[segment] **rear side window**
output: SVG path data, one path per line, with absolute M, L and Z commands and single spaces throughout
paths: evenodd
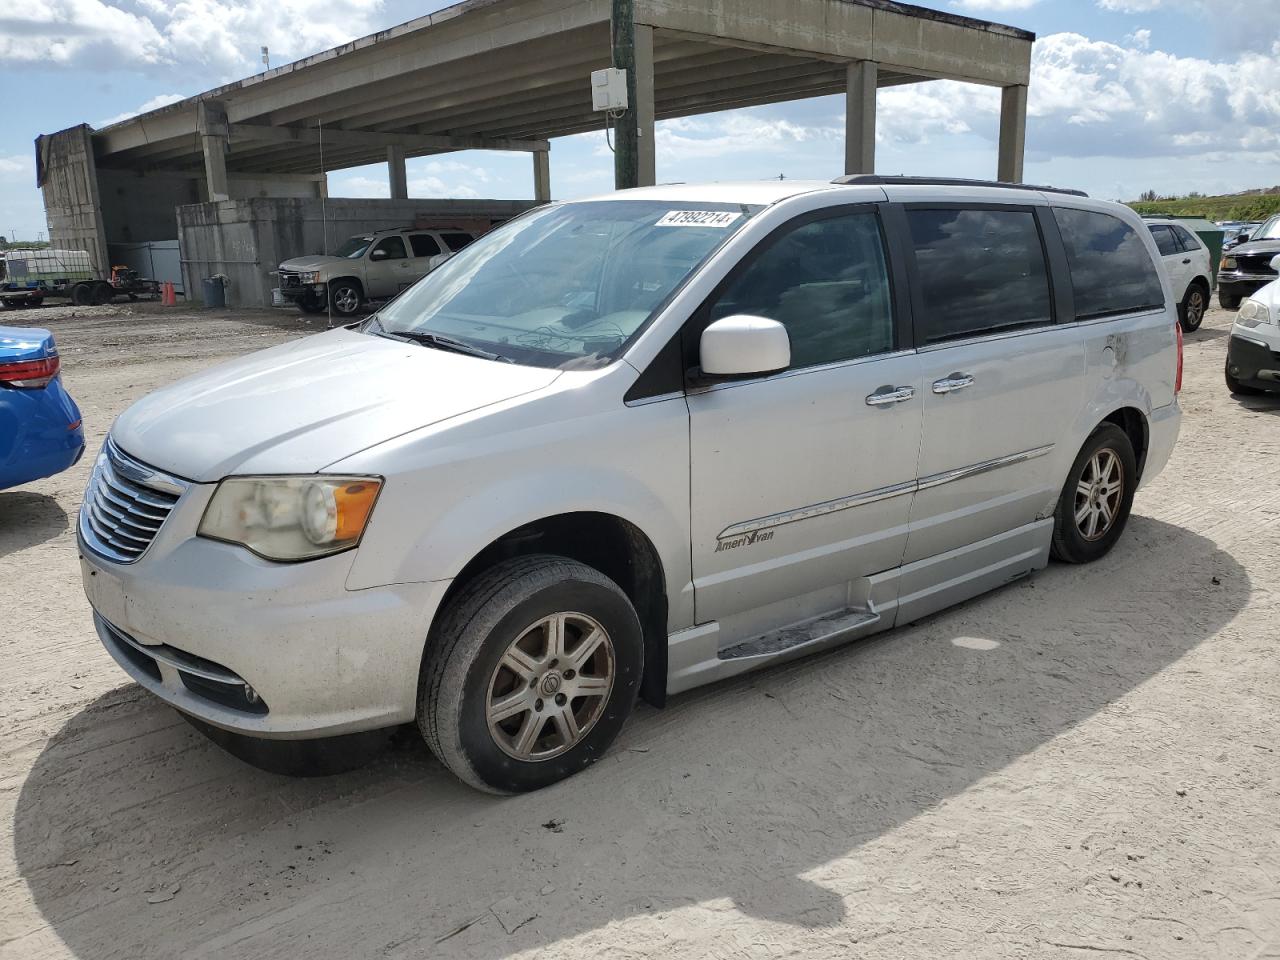
M 1034 213 L 1028 210 L 956 209 L 909 209 L 907 215 L 918 268 L 918 283 L 925 312 L 916 322 L 922 342 L 939 342 L 1024 326 L 1052 323 L 1051 297 L 1045 255 Z
M 456 252 L 461 250 L 473 242 L 475 238 L 470 233 L 454 232 L 441 234 L 451 251 Z
M 1171 227 L 1162 225 L 1154 225 L 1149 228 L 1156 242 L 1158 249 L 1162 256 L 1171 256 L 1183 251 Z
M 1120 219 L 1108 214 L 1075 209 L 1055 208 L 1054 215 L 1062 235 L 1070 267 L 1077 319 L 1088 319 L 1162 307 L 1164 300 L 1161 282 L 1154 263 L 1137 231 Z
M 875 213 L 853 213 L 800 223 L 772 239 L 762 253 L 729 283 L 711 307 L 711 320 L 739 313 L 777 320 L 786 327 L 790 338 L 793 369 L 890 352 L 893 348 L 893 322 L 890 291 L 883 240 Z
M 439 255 L 442 251 L 436 239 L 428 234 L 412 234 L 409 238 L 414 257 L 427 257 Z
M 1175 225 L 1172 228 L 1182 244 L 1183 249 L 1188 252 L 1195 252 L 1201 250 L 1201 244 L 1198 238 L 1185 228 Z

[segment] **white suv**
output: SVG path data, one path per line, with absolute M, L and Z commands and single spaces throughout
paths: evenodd
M 537 208 L 482 238 L 367 321 L 238 359 L 151 394 L 118 418 L 94 470 L 79 523 L 83 578 L 101 640 L 129 675 L 177 708 L 216 726 L 257 737 L 306 738 L 415 722 L 438 757 L 462 779 L 484 790 L 515 793 L 558 781 L 601 757 L 641 694 L 649 701 L 909 622 L 1043 568 L 1051 556 L 1079 563 L 1103 557 L 1122 533 L 1138 483 L 1163 469 L 1179 433 L 1177 304 L 1148 229 L 1128 208 L 1059 190 L 863 177 L 834 182 L 656 187 Z
M 1209 250 L 1199 238 L 1182 224 L 1174 220 L 1147 218 L 1147 225 L 1155 240 L 1165 268 L 1170 278 L 1183 330 L 1190 333 L 1198 329 L 1209 306 L 1212 277 L 1212 260 Z

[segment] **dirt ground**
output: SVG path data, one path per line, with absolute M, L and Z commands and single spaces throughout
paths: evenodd
M 1222 382 L 1228 315 L 1216 310 L 1187 343 L 1184 433 L 1168 469 L 1139 494 L 1127 536 L 1106 560 L 1083 569 L 1061 566 L 910 627 L 830 654 L 674 698 L 664 711 L 641 708 L 607 757 L 583 775 L 536 795 L 496 800 L 461 787 L 410 737 L 380 750 L 362 770 L 296 780 L 255 769 L 227 754 L 126 678 L 96 640 L 78 578 L 73 525 L 91 458 L 65 474 L 0 496 L 0 958 L 242 958 L 611 957 L 1095 958 L 1106 954 L 1150 960 L 1280 958 L 1280 662 L 1280 400 L 1232 399 Z M 0 319 L 53 327 L 95 451 L 116 413 L 147 391 L 214 362 L 324 326 L 284 311 L 197 313 L 146 306 L 37 311 Z

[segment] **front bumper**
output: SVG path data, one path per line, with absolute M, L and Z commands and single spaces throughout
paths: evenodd
M 223 729 L 262 738 L 301 739 L 350 733 L 409 722 L 415 717 L 419 668 L 430 621 L 448 584 L 443 582 L 394 585 L 347 591 L 345 583 L 354 552 L 297 564 L 272 564 L 231 545 L 180 534 L 167 522 L 146 554 L 133 564 L 118 564 L 98 558 L 79 540 L 82 579 L 103 645 L 134 680 L 176 708 Z M 176 510 L 170 521 L 181 521 L 190 511 Z
M 314 283 L 280 287 L 281 296 L 287 300 L 295 302 L 309 300 L 323 302 L 327 294 L 327 286 L 323 283 Z
M 1277 279 L 1276 274 L 1264 275 L 1227 271 L 1219 272 L 1217 287 L 1219 295 L 1244 298 L 1249 297 L 1258 290 Z
M 1280 352 L 1260 338 L 1233 331 L 1229 341 L 1227 360 L 1227 369 L 1231 376 L 1243 385 L 1270 391 L 1280 391 Z

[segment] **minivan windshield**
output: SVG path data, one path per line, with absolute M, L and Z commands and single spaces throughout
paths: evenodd
M 390 303 L 371 320 L 365 331 L 433 343 L 432 336 L 462 344 L 516 363 L 560 369 L 591 369 L 614 361 L 675 289 L 759 208 L 739 204 L 689 203 L 654 200 L 608 200 L 569 203 L 535 210 L 475 241 Z
M 372 241 L 373 238 L 368 236 L 350 238 L 336 251 L 335 256 L 342 258 L 353 259 L 357 259 L 361 257 Z

